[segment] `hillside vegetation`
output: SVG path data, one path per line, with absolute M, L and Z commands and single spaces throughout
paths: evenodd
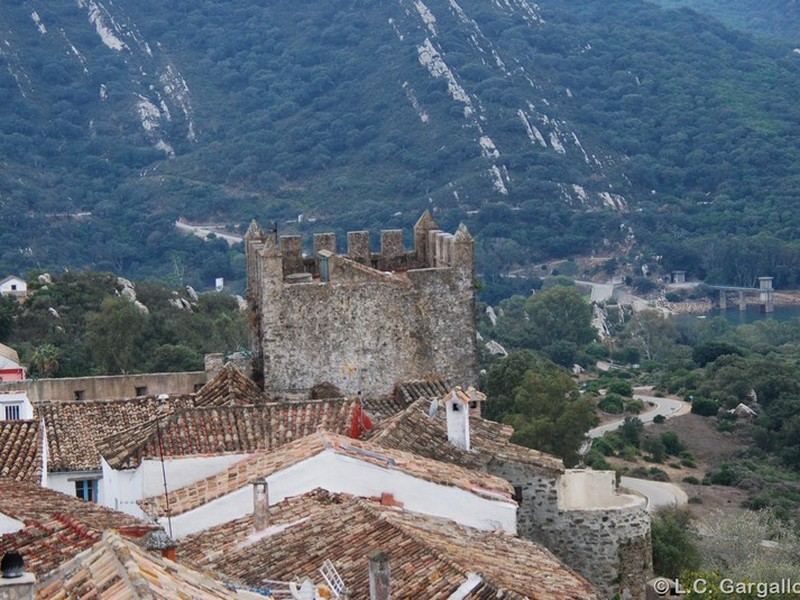
M 708 265 L 704 243 L 714 236 L 736 236 L 737 245 L 761 234 L 782 258 L 800 235 L 800 216 L 793 207 L 797 185 L 800 59 L 788 44 L 759 41 L 691 11 L 672 11 L 639 1 L 544 0 L 537 5 L 520 0 L 503 3 L 392 0 L 294 3 L 205 0 L 187 5 L 146 0 L 51 2 L 31 0 L 0 6 L 4 30 L 0 36 L 0 195 L 0 272 L 69 266 L 209 286 L 217 276 L 232 280 L 243 277 L 242 248 L 177 235 L 175 219 L 224 223 L 241 232 L 252 218 L 279 222 L 280 231 L 408 227 L 424 207 L 432 208 L 441 227 L 451 230 L 461 220 L 477 235 L 481 270 L 491 274 L 554 257 L 599 253 L 662 255 L 666 266 L 727 277 L 733 258 L 712 257 L 721 264 Z

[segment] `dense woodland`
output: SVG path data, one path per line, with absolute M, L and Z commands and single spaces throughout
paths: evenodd
M 125 293 L 126 284 L 110 273 L 68 272 L 42 281 L 31 279 L 29 297 L 21 305 L 14 297 L 0 298 L 0 341 L 17 349 L 30 377 L 62 377 L 152 372 L 204 370 L 204 354 L 218 352 L 230 354 L 247 348 L 247 336 L 244 317 L 234 296 L 216 293 L 205 293 L 195 297 L 193 291 L 172 292 L 159 283 L 145 282 L 135 285 L 135 297 Z
M 242 230 L 254 216 L 288 231 L 408 228 L 423 208 L 432 207 L 441 226 L 450 230 L 464 220 L 478 239 L 479 268 L 488 280 L 513 268 L 555 258 L 598 253 L 636 262 L 660 257 L 665 269 L 679 268 L 712 281 L 744 284 L 755 274 L 773 274 L 779 287 L 798 287 L 800 217 L 793 206 L 797 185 L 800 59 L 787 41 L 756 37 L 689 10 L 667 10 L 641 1 L 542 0 L 535 21 L 520 2 L 508 10 L 472 0 L 459 3 L 470 21 L 462 21 L 447 2 L 427 2 L 435 20 L 435 36 L 409 2 L 271 3 L 207 0 L 188 7 L 149 1 L 102 3 L 128 50 L 106 48 L 79 5 L 32 1 L 0 7 L 5 30 L 0 73 L 0 273 L 79 266 L 206 288 L 219 276 L 231 281 L 243 278 L 242 248 L 177 235 L 172 224 L 180 215 L 195 221 L 217 221 Z M 453 100 L 444 77 L 435 78 L 420 64 L 416 48 L 430 38 L 478 111 L 480 122 L 464 118 L 464 104 Z M 628 213 L 569 196 L 576 184 L 594 195 L 610 191 L 627 199 Z M 533 124 L 562 141 L 564 153 L 531 141 L 517 113 L 529 110 Z M 157 126 L 143 127 L 137 103 L 144 98 L 163 111 Z M 494 190 L 489 172 L 493 160 L 508 172 L 505 195 Z M 501 156 L 495 160 L 482 156 L 477 137 L 490 135 Z M 786 24 L 797 18 L 799 9 L 785 5 Z M 171 145 L 174 157 L 155 147 L 157 139 Z M 164 90 L 183 88 L 186 97 L 170 96 Z M 37 28 L 33 9 L 47 33 Z

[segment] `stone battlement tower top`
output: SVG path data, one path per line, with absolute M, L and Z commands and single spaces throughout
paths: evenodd
M 477 355 L 474 310 L 474 242 L 463 224 L 453 235 L 440 230 L 427 210 L 413 228 L 413 249 L 406 249 L 401 230 L 381 231 L 379 252 L 370 252 L 369 231 L 356 231 L 347 233 L 347 253 L 337 254 L 337 239 L 333 233 L 314 234 L 312 256 L 303 256 L 301 237 L 268 235 L 254 221 L 245 238 L 247 259 L 248 303 L 251 313 L 251 340 L 256 378 L 262 375 L 264 389 L 273 392 L 304 391 L 321 382 L 330 382 L 346 393 L 389 393 L 396 382 L 438 375 L 465 384 L 474 383 L 477 376 Z

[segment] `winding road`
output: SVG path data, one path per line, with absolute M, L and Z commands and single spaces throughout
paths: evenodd
M 620 486 L 643 493 L 648 499 L 648 508 L 651 512 L 661 506 L 686 504 L 689 500 L 685 491 L 675 484 L 627 477 L 621 477 Z M 667 419 L 690 412 L 690 405 L 684 401 L 641 394 L 645 391 L 650 391 L 650 388 L 637 388 L 634 397 L 655 407 L 639 415 L 639 419 L 646 425 L 651 424 L 657 415 L 662 415 Z M 598 438 L 607 432 L 615 430 L 624 422 L 624 418 L 591 429 L 588 434 L 591 439 Z M 588 451 L 590 442 L 587 442 L 586 451 Z

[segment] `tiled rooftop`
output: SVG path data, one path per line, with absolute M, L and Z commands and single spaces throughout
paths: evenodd
M 255 406 L 226 406 L 183 408 L 160 419 L 160 443 L 165 456 L 174 457 L 207 455 L 229 453 L 248 453 L 273 450 L 316 431 L 319 426 L 337 433 L 346 433 L 350 427 L 355 401 L 347 399 L 334 399 L 270 404 Z M 144 458 L 160 456 L 158 428 L 154 419 L 109 436 L 97 444 L 98 450 L 112 467 L 117 469 L 136 468 Z
M 404 382 L 397 384 L 394 391 L 394 395 L 404 401 L 406 405 L 410 404 L 421 398 L 443 397 L 451 388 L 445 380 L 435 378 L 427 380 L 419 380 Z
M 312 432 L 319 426 L 334 432 L 346 432 L 350 424 L 355 400 L 345 398 L 318 400 L 295 399 L 290 401 L 272 402 L 230 362 L 195 395 L 180 395 L 158 398 L 152 396 L 121 400 L 38 403 L 35 407 L 36 414 L 44 420 L 48 447 L 48 470 L 52 472 L 100 470 L 100 448 L 104 456 L 115 468 L 134 468 L 145 456 L 156 456 L 157 431 L 154 416 L 159 415 L 165 455 L 178 456 L 273 449 Z M 403 394 L 362 400 L 365 411 L 375 419 L 386 418 L 409 406 Z
M 239 405 L 257 405 L 266 403 L 270 400 L 257 385 L 243 374 L 232 362 L 225 364 L 221 370 L 197 392 L 194 404 L 199 407 L 208 406 Z
M 458 487 L 475 494 L 497 500 L 512 502 L 513 489 L 506 480 L 478 471 L 474 471 L 452 464 L 442 463 L 398 450 L 384 448 L 374 443 L 355 440 L 341 435 L 320 431 L 286 445 L 274 452 L 260 452 L 233 465 L 229 469 L 206 479 L 169 493 L 170 510 L 172 515 L 182 514 L 249 485 L 253 480 L 265 477 L 328 450 L 386 468 L 398 470 L 433 483 Z M 147 513 L 153 516 L 166 516 L 166 498 L 163 495 L 143 500 L 139 503 Z
M 436 460 L 460 465 L 470 469 L 485 470 L 493 458 L 524 464 L 536 471 L 553 475 L 562 472 L 564 468 L 562 461 L 554 456 L 511 443 L 512 428 L 474 415 L 470 415 L 470 429 L 471 451 L 465 452 L 448 442 L 444 409 L 438 399 L 421 397 L 402 412 L 377 424 L 365 437 L 384 447 L 399 449 Z M 429 416 L 432 401 L 437 403 L 434 417 Z
M 141 598 L 171 600 L 183 598 L 198 600 L 218 600 L 236 597 L 236 593 L 206 574 L 147 552 L 131 542 L 112 532 L 107 532 L 90 548 L 63 565 L 37 585 L 36 598 L 40 600 L 64 600 L 72 598 L 135 600 Z
M 41 483 L 43 467 L 43 444 L 42 429 L 38 420 L 12 420 L 10 421 L 0 421 L 0 477 L 37 483 Z
M 45 488 L 33 483 L 0 479 L 0 513 L 24 523 L 26 527 L 21 531 L 0 536 L 0 555 L 7 551 L 16 550 L 23 554 L 28 569 L 39 575 L 46 573 L 95 543 L 103 531 L 110 528 L 146 531 L 154 528 L 131 516 Z
M 182 395 L 161 399 L 151 396 L 122 400 L 58 402 L 36 403 L 35 412 L 44 420 L 46 430 L 48 449 L 48 470 L 52 472 L 65 471 L 100 470 L 100 460 L 96 442 L 107 436 L 146 422 L 152 419 L 154 415 L 170 412 L 180 407 L 192 406 L 193 402 L 192 396 Z
M 481 531 L 459 525 L 454 522 L 404 511 L 347 495 L 317 491 L 270 506 L 269 526 L 261 533 L 253 533 L 253 518 L 249 516 L 188 537 L 179 545 L 178 556 L 219 572 L 246 585 L 259 586 L 267 579 L 287 581 L 308 577 L 319 581 L 318 568 L 329 558 L 341 576 L 352 598 L 369 598 L 368 553 L 380 549 L 390 555 L 392 595 L 399 598 L 448 598 L 474 574 L 480 576 L 471 592 L 462 598 L 488 598 L 556 600 L 590 600 L 599 598 L 597 592 L 580 576 L 573 572 L 548 551 L 533 543 L 507 534 Z

